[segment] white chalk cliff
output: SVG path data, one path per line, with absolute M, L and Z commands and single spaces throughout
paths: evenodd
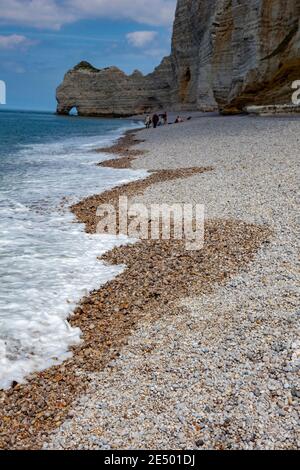
M 76 107 L 79 115 L 92 116 L 126 116 L 163 109 L 186 110 L 203 110 L 207 111 L 218 109 L 224 113 L 239 113 L 248 105 L 263 105 L 290 104 L 292 94 L 291 85 L 294 80 L 300 80 L 300 0 L 178 0 L 173 32 L 171 55 L 163 59 L 162 63 L 151 74 L 144 76 L 138 70 L 129 76 L 117 68 L 97 69 L 83 61 L 67 73 L 57 91 L 57 113 L 68 114 L 72 108 Z

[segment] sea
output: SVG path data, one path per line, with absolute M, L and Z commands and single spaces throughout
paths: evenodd
M 108 154 L 94 152 L 97 148 L 108 146 L 122 135 L 127 129 L 140 127 L 141 123 L 129 120 L 85 118 L 76 116 L 64 117 L 48 112 L 29 112 L 0 110 L 0 389 L 7 389 L 14 381 L 23 383 L 30 373 L 43 370 L 70 357 L 70 347 L 81 343 L 81 330 L 70 326 L 68 320 L 79 300 L 91 291 L 110 280 L 123 270 L 125 266 L 107 266 L 97 258 L 106 251 L 116 246 L 131 241 L 121 236 L 87 234 L 82 224 L 78 223 L 69 209 L 70 205 L 85 197 L 146 176 L 146 172 L 142 171 L 112 169 L 95 166 L 99 161 L 111 158 Z

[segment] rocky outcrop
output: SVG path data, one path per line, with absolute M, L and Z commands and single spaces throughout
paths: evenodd
M 292 105 L 284 104 L 282 105 L 275 105 L 247 106 L 245 109 L 248 114 L 254 114 L 262 116 L 270 116 L 275 115 L 282 116 L 296 114 L 300 114 L 300 106 L 298 105 Z
M 300 0 L 178 0 L 173 32 L 171 55 L 163 60 L 159 67 L 151 74 L 144 76 L 138 71 L 128 76 L 115 67 L 99 70 L 83 62 L 67 73 L 62 84 L 57 91 L 58 113 L 68 113 L 75 105 L 80 115 L 107 115 L 122 116 L 162 109 L 195 110 L 211 111 L 217 109 L 224 113 L 238 113 L 250 105 L 265 105 L 290 104 L 292 94 L 291 85 L 294 80 L 300 79 L 300 34 L 299 30 Z
M 57 99 L 58 103 L 57 110 L 58 114 L 69 114 L 72 108 L 76 108 L 79 115 L 84 116 L 96 116 L 121 117 L 144 113 L 153 111 L 153 110 L 171 106 L 170 99 L 171 79 L 172 75 L 170 58 L 165 58 L 157 69 L 152 73 L 145 76 L 140 71 L 134 71 L 132 75 L 127 75 L 122 71 L 116 67 L 111 67 L 103 69 L 96 69 L 86 62 L 82 62 L 75 67 L 66 74 L 63 83 L 57 88 Z

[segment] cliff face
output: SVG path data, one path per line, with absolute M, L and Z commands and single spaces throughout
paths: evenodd
M 163 60 L 159 67 L 151 74 L 144 76 L 137 71 L 129 77 L 115 67 L 99 70 L 95 69 L 88 64 L 82 63 L 67 73 L 62 84 L 57 91 L 58 113 L 68 113 L 75 105 L 80 115 L 107 115 L 124 116 L 161 109 L 213 110 L 218 108 L 225 113 L 239 112 L 247 105 L 289 104 L 291 100 L 291 82 L 300 78 L 300 35 L 299 30 L 300 0 L 178 0 L 173 32 L 171 56 Z
M 299 32 L 300 0 L 179 0 L 174 26 L 172 49 L 172 61 L 175 67 L 175 87 L 173 97 L 183 107 L 192 107 L 203 110 L 210 110 L 217 104 L 220 110 L 226 113 L 239 112 L 248 104 L 278 104 L 291 102 L 291 82 L 300 78 L 300 36 Z
M 291 103 L 291 83 L 300 76 L 300 37 L 299 32 L 300 0 L 251 0 L 235 1 L 223 0 L 220 4 L 216 16 L 214 29 L 212 33 L 214 37 L 212 51 L 212 87 L 215 98 L 220 108 L 225 112 L 235 112 L 250 104 L 272 104 Z
M 214 18 L 216 13 L 219 0 L 178 0 L 173 30 L 171 60 L 173 65 L 174 77 L 172 95 L 172 102 L 178 104 L 179 109 L 199 109 L 207 111 L 213 110 L 217 108 L 217 104 L 212 89 L 212 56 L 213 38 L 212 34 Z

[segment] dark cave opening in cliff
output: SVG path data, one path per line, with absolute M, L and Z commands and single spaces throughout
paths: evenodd
M 180 83 L 180 99 L 183 104 L 186 100 L 188 88 L 189 84 L 191 80 L 191 72 L 189 67 L 187 67 L 185 72 L 182 77 Z

